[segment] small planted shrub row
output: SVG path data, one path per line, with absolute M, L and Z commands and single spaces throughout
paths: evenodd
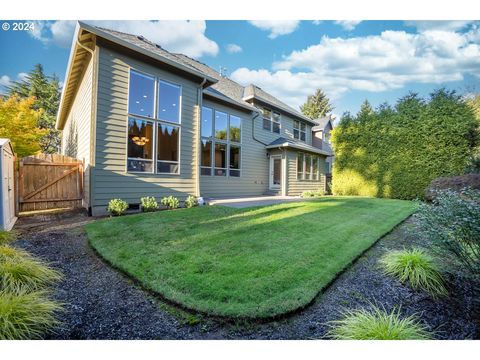
M 173 196 L 169 196 L 161 199 L 161 204 L 165 206 L 169 209 L 175 209 L 179 207 L 179 199 Z
M 61 274 L 27 252 L 7 245 L 5 241 L 0 246 L 0 339 L 35 339 L 40 338 L 57 324 L 57 314 L 63 309 L 62 305 L 50 298 L 51 286 L 62 278 Z M 14 241 L 15 233 L 0 232 L 0 239 L 9 238 L 8 242 Z
M 113 216 L 117 216 L 124 215 L 129 206 L 127 202 L 121 199 L 111 199 L 107 207 L 107 211 Z M 159 209 L 159 205 L 155 198 L 156 197 L 149 196 L 140 198 L 140 207 L 141 211 L 146 212 L 151 212 L 155 211 Z M 160 204 L 169 209 L 175 209 L 180 206 L 180 202 L 178 198 L 173 196 L 170 196 L 161 198 Z M 198 201 L 196 197 L 189 195 L 184 203 L 186 208 L 198 206 Z
M 318 189 L 320 190 L 312 191 L 313 190 L 304 191 L 301 195 L 302 198 L 317 197 L 321 197 L 326 195 L 325 191 L 322 189 Z

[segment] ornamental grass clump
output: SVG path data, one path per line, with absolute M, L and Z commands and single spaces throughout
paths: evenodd
M 410 250 L 392 251 L 388 252 L 379 260 L 385 274 L 395 277 L 403 283 L 408 283 L 412 289 L 425 291 L 434 297 L 446 296 L 448 293 L 445 287 L 441 273 L 433 258 L 420 249 L 415 248 Z
M 141 210 L 144 212 L 152 212 L 157 210 L 158 208 L 158 204 L 155 198 L 156 197 L 143 197 L 140 199 L 141 205 Z
M 127 202 L 121 199 L 111 199 L 106 210 L 113 216 L 120 216 L 124 214 L 128 208 L 129 206 Z
M 302 198 L 317 197 L 321 197 L 325 195 L 325 191 L 321 189 L 320 189 L 316 191 L 307 190 L 307 191 L 302 192 L 301 196 Z
M 11 257 L 3 257 L 0 262 L 0 289 L 15 292 L 19 289 L 22 289 L 28 291 L 34 291 L 42 289 L 53 284 L 61 279 L 62 275 L 57 271 L 49 267 L 41 261 L 29 256 L 23 256 L 21 251 L 17 253 L 15 250 Z
M 0 340 L 10 340 L 37 339 L 42 337 L 44 333 L 48 331 L 54 326 L 58 324 L 57 315 L 62 309 L 62 305 L 54 301 L 49 299 L 45 291 L 38 291 L 30 292 L 24 289 L 21 289 L 16 291 L 0 290 Z
M 6 245 L 6 244 L 14 242 L 17 238 L 17 234 L 18 235 L 15 231 L 6 231 L 0 230 L 0 245 Z
M 165 206 L 169 209 L 175 209 L 179 207 L 179 199 L 173 196 L 169 196 L 161 199 L 161 204 Z
M 342 319 L 329 322 L 331 328 L 327 334 L 334 339 L 341 340 L 424 340 L 431 339 L 432 335 L 419 322 L 415 315 L 401 318 L 400 309 L 395 309 L 389 314 L 383 309 L 373 306 L 371 311 L 363 309 L 355 310 L 348 310 L 343 313 Z

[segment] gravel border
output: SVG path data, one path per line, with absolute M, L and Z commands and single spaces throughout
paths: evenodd
M 377 305 L 382 306 L 388 311 L 399 305 L 404 315 L 417 314 L 424 325 L 440 339 L 473 339 L 478 337 L 478 321 L 473 320 L 473 294 L 471 285 L 457 274 L 448 275 L 450 298 L 434 300 L 424 293 L 417 292 L 382 274 L 377 265 L 378 259 L 388 250 L 414 246 L 428 246 L 419 242 L 407 229 L 415 226 L 414 217 L 410 218 L 379 241 L 338 278 L 304 310 L 280 320 L 263 323 L 243 321 L 225 321 L 189 313 L 167 304 L 144 290 L 101 260 L 89 246 L 82 225 L 95 219 L 86 217 L 83 212 L 71 212 L 32 218 L 21 218 L 16 227 L 21 233 L 21 239 L 15 244 L 49 262 L 64 273 L 65 277 L 55 288 L 53 295 L 58 301 L 65 303 L 66 311 L 61 316 L 62 325 L 46 338 L 53 339 L 317 339 L 325 337 L 329 321 L 338 319 L 342 310 Z

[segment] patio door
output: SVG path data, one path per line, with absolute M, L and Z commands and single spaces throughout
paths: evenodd
M 281 189 L 282 159 L 281 155 L 272 155 L 270 158 L 270 182 L 269 180 L 270 189 L 274 190 L 278 190 Z

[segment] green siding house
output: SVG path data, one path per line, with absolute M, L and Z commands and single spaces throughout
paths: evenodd
M 108 201 L 113 198 L 121 198 L 132 204 L 138 204 L 141 196 L 154 196 L 159 198 L 173 194 L 183 200 L 189 195 L 211 198 L 256 195 L 274 195 L 297 196 L 306 190 L 317 190 L 325 187 L 326 160 L 333 154 L 316 129 L 323 129 L 319 121 L 311 120 L 255 85 L 242 86 L 205 65 L 185 55 L 171 53 L 142 37 L 93 26 L 78 22 L 73 41 L 56 126 L 62 133 L 62 153 L 82 160 L 85 164 L 83 205 L 94 215 L 104 214 Z

